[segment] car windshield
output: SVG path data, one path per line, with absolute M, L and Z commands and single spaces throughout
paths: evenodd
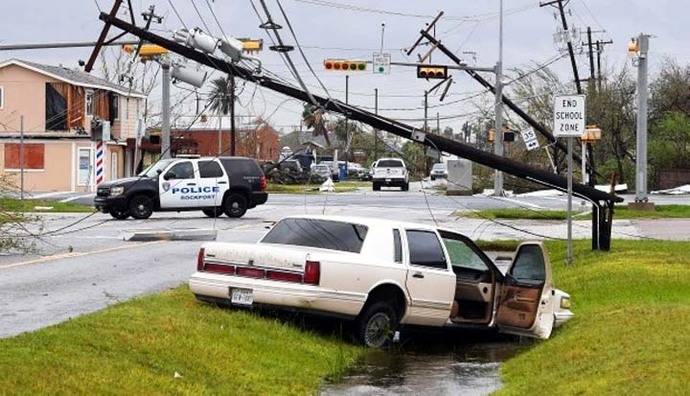
M 368 228 L 362 225 L 338 221 L 315 219 L 290 218 L 279 221 L 263 239 L 260 243 L 266 243 L 302 246 L 358 253 L 360 252 L 367 234 Z
M 434 164 L 432 169 L 435 170 L 445 170 L 445 164 L 439 163 L 435 164 Z
M 397 167 L 403 167 L 403 165 L 402 161 L 398 160 L 380 160 L 376 165 L 376 167 L 390 168 Z
M 142 177 L 146 177 L 153 178 L 158 176 L 158 174 L 162 172 L 170 163 L 174 161 L 173 159 L 162 159 L 153 164 L 146 169 L 137 176 Z

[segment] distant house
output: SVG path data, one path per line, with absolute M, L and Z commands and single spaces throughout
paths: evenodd
M 218 116 L 204 116 L 190 125 L 185 125 L 185 120 L 178 120 L 177 125 L 171 129 L 171 150 L 174 155 L 189 154 L 207 156 L 226 155 L 230 155 L 230 142 L 231 132 L 229 128 L 230 122 L 228 117 L 223 117 L 220 133 L 218 127 Z M 261 122 L 257 125 L 236 127 L 236 155 L 253 158 L 260 161 L 277 160 L 280 154 L 280 136 L 276 130 L 267 123 Z M 147 140 L 142 143 L 149 154 L 144 163 L 150 162 L 160 150 L 160 129 L 149 129 Z
M 24 144 L 23 155 L 25 190 L 35 192 L 58 191 L 93 191 L 98 183 L 117 178 L 131 175 L 134 167 L 134 150 L 138 125 L 143 109 L 144 95 L 83 72 L 60 66 L 45 65 L 22 60 L 12 59 L 0 63 L 0 171 L 17 175 L 21 167 L 20 158 L 20 121 L 23 115 Z M 110 122 L 110 136 L 103 135 L 104 122 Z

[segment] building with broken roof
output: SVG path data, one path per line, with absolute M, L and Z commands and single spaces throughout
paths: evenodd
M 143 130 L 142 119 L 145 95 L 141 93 L 78 70 L 15 59 L 11 59 L 0 63 L 0 171 L 18 176 L 23 164 L 25 190 L 35 192 L 58 191 L 93 191 L 98 183 L 131 175 L 134 168 L 137 131 Z M 22 128 L 24 139 L 23 149 L 19 147 Z

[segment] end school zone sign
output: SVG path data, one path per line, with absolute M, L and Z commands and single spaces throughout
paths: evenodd
M 554 133 L 555 137 L 581 137 L 585 131 L 585 114 L 586 102 L 585 95 L 565 95 L 555 97 L 554 108 Z

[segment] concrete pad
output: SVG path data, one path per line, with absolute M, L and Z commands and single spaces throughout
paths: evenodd
M 120 235 L 124 241 L 154 241 L 159 240 L 182 241 L 207 241 L 216 240 L 217 236 L 217 230 L 211 229 L 185 228 L 187 229 L 152 229 L 130 230 L 125 230 L 121 231 Z

